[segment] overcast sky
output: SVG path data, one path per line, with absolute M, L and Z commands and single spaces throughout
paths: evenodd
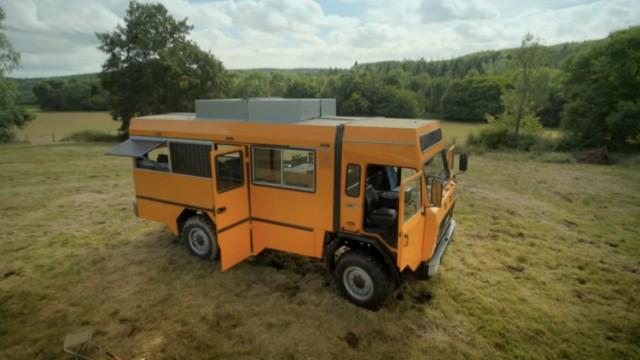
M 545 44 L 600 38 L 615 30 L 640 23 L 640 0 L 535 0 L 531 1 L 493 0 L 336 0 L 324 1 L 302 0 L 226 0 L 216 1 L 194 0 L 155 0 L 164 4 L 177 19 L 187 18 L 195 27 L 191 35 L 201 48 L 209 50 L 231 69 L 265 67 L 287 68 L 298 67 L 350 67 L 355 61 L 366 62 L 394 59 L 442 59 L 482 50 L 515 47 L 527 32 L 531 32 Z M 98 72 L 106 56 L 97 50 L 96 32 L 110 31 L 122 20 L 128 4 L 128 0 L 0 0 L 0 5 L 7 14 L 6 31 L 16 50 L 22 53 L 22 68 L 9 75 L 16 77 L 29 77 Z

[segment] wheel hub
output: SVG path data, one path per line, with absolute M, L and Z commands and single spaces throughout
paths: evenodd
M 190 246 L 195 253 L 202 256 L 208 254 L 210 251 L 210 245 L 208 237 L 206 233 L 203 229 L 199 228 L 194 228 L 189 231 L 188 235 L 188 239 Z
M 367 301 L 373 294 L 374 288 L 373 281 L 368 273 L 360 267 L 354 266 L 350 266 L 343 272 L 343 284 L 349 295 L 361 301 Z

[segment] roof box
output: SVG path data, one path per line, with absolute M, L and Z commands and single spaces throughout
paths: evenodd
M 289 123 L 303 121 L 321 117 L 322 116 L 336 116 L 336 100 L 325 98 L 292 99 L 286 98 L 250 98 L 248 99 L 210 99 L 196 100 L 195 104 L 196 118 L 206 120 L 238 120 L 254 122 Z

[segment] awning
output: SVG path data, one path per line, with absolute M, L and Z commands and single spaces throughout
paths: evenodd
M 117 145 L 106 152 L 106 155 L 119 156 L 124 156 L 137 158 L 140 157 L 159 146 L 164 142 L 162 141 L 134 139 L 131 138 Z

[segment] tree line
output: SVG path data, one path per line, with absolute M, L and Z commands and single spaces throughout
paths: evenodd
M 226 70 L 227 80 L 220 92 L 222 97 L 237 98 L 274 96 L 279 97 L 327 97 L 338 98 L 339 113 L 343 115 L 373 115 L 403 117 L 417 117 L 432 116 L 461 121 L 484 121 L 486 114 L 498 115 L 503 109 L 500 98 L 503 92 L 511 87 L 512 64 L 512 50 L 503 50 L 474 54 L 451 60 L 431 61 L 426 60 L 389 62 L 355 65 L 349 69 L 315 69 L 304 72 L 285 70 Z M 108 93 L 104 90 L 99 76 L 88 76 L 36 80 L 31 86 L 34 98 L 23 97 L 46 110 L 109 110 Z M 539 112 L 544 126 L 558 126 L 563 99 L 558 86 L 554 85 L 549 90 L 547 102 Z M 558 69 L 561 61 L 581 47 L 575 43 L 545 48 L 556 60 L 547 67 L 552 82 L 557 83 L 561 73 Z

